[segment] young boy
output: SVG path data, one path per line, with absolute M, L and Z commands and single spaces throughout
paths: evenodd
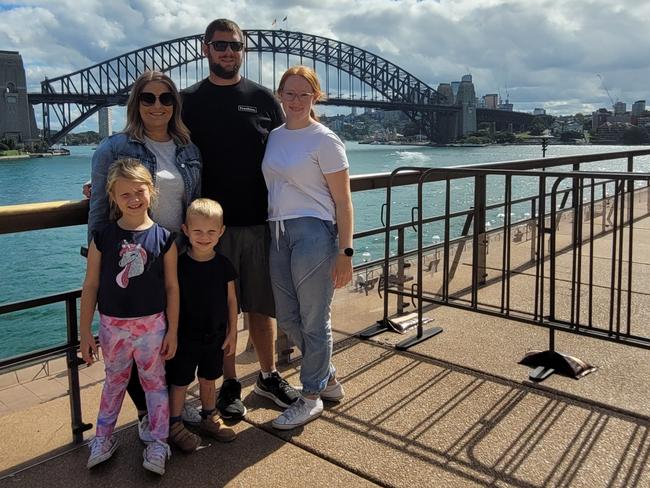
M 178 257 L 178 276 L 180 291 L 180 313 L 178 335 L 178 346 L 176 355 L 167 365 L 167 380 L 170 387 L 170 418 L 169 441 L 184 452 L 192 452 L 201 444 L 201 438 L 184 427 L 181 416 L 187 388 L 197 374 L 199 379 L 202 421 L 199 425 L 201 432 L 219 441 L 226 442 L 234 440 L 237 434 L 216 415 L 215 405 L 216 401 L 215 380 L 222 375 L 223 357 L 235 351 L 237 339 L 237 303 L 235 289 L 236 272 L 228 259 L 213 250 L 225 230 L 223 223 L 223 210 L 217 202 L 209 199 L 201 198 L 192 202 L 186 213 L 186 221 L 181 228 L 189 239 L 190 245 L 187 252 Z

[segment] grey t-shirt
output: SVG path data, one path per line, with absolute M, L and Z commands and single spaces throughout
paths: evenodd
M 156 159 L 156 188 L 158 192 L 158 197 L 151 210 L 152 219 L 160 225 L 174 232 L 179 232 L 184 219 L 183 210 L 183 200 L 185 196 L 183 179 L 175 164 L 176 156 L 176 145 L 173 138 L 166 142 L 157 142 L 145 136 L 145 145 L 154 155 Z

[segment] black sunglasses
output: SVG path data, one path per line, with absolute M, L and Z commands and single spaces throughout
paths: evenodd
M 221 52 L 226 51 L 227 47 L 230 47 L 232 51 L 237 52 L 241 51 L 244 45 L 243 42 L 235 41 L 226 41 L 214 40 L 216 41 L 206 42 L 205 44 L 213 47 L 216 51 Z
M 141 92 L 138 97 L 140 102 L 141 103 L 146 106 L 150 106 L 154 105 L 157 98 L 163 106 L 169 106 L 174 105 L 175 101 L 173 94 L 171 92 L 167 92 L 161 93 L 158 97 L 154 93 L 146 92 Z

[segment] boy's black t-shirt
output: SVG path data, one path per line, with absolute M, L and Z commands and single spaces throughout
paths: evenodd
M 163 312 L 166 306 L 166 295 L 164 279 L 164 254 L 168 252 L 174 241 L 176 235 L 155 223 L 146 230 L 135 231 L 122 229 L 116 222 L 111 222 L 101 229 L 92 233 L 95 245 L 101 254 L 100 280 L 98 294 L 98 309 L 100 313 L 113 317 L 126 318 L 141 317 Z
M 214 199 L 223 206 L 226 226 L 244 226 L 265 224 L 267 219 L 268 197 L 261 167 L 269 132 L 283 123 L 283 113 L 279 103 L 270 90 L 243 77 L 236 85 L 218 86 L 206 79 L 182 91 L 183 101 L 182 119 L 190 130 L 192 142 L 200 149 L 202 157 L 202 197 Z
M 197 261 L 191 258 L 186 252 L 178 257 L 178 277 L 180 292 L 179 340 L 208 341 L 224 333 L 228 320 L 228 282 L 235 280 L 237 276 L 235 269 L 229 260 L 218 252 L 214 258 L 208 261 Z

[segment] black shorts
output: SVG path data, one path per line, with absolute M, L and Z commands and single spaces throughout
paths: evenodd
M 223 373 L 223 351 L 222 347 L 225 339 L 225 332 L 207 341 L 179 339 L 176 355 L 166 363 L 166 376 L 168 385 L 181 386 L 187 386 L 197 377 L 208 380 L 217 380 Z

